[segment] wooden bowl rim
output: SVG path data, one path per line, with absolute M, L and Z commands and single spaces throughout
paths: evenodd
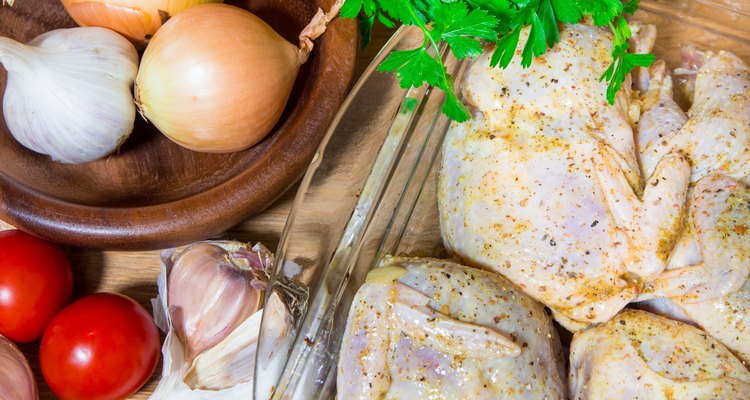
M 329 25 L 325 34 L 316 41 L 316 47 L 310 61 L 311 76 L 301 90 L 308 93 L 308 98 L 317 100 L 295 105 L 286 118 L 292 119 L 289 129 L 299 131 L 298 127 L 308 127 L 308 131 L 300 134 L 282 136 L 245 171 L 201 193 L 174 201 L 153 205 L 129 207 L 104 207 L 79 204 L 55 198 L 32 189 L 7 176 L 0 175 L 0 218 L 22 230 L 61 244 L 79 247 L 118 250 L 147 250 L 179 246 L 218 235 L 267 207 L 293 185 L 305 172 L 330 124 L 349 91 L 354 77 L 358 48 L 358 29 L 355 21 L 338 18 Z M 351 57 L 341 57 L 342 52 Z M 133 220 L 142 222 L 134 225 Z M 326 4 L 332 1 L 321 1 Z

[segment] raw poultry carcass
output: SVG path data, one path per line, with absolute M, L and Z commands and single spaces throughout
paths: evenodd
M 694 322 L 723 342 L 746 362 L 750 361 L 750 285 L 747 281 L 750 268 L 750 190 L 747 185 L 750 174 L 750 71 L 745 63 L 731 53 L 704 53 L 694 74 L 693 104 L 687 114 L 683 113 L 672 98 L 672 81 L 662 62 L 651 67 L 651 77 L 638 133 L 638 139 L 644 176 L 648 176 L 662 155 L 677 151 L 687 156 L 693 168 L 688 210 L 683 230 L 668 263 L 668 270 L 652 283 L 642 298 L 667 297 L 652 305 L 671 315 L 678 314 L 680 318 Z M 696 53 L 691 50 L 687 53 L 694 61 Z
M 553 310 L 556 319 L 571 331 L 608 320 L 639 295 L 645 284 L 663 272 L 678 230 L 690 175 L 689 164 L 676 152 L 661 158 L 643 192 L 630 114 L 631 96 L 627 89 L 619 92 L 613 107 L 604 100 L 607 84 L 599 79 L 611 61 L 612 37 L 607 31 L 587 24 L 564 25 L 559 43 L 525 69 L 515 62 L 505 70 L 489 66 L 490 51 L 471 63 L 462 89 L 467 102 L 477 110 L 473 121 L 452 125 L 445 139 L 438 188 L 441 229 L 446 247 L 465 263 L 500 273 Z M 529 32 L 523 30 L 521 44 Z
M 379 268 L 374 269 L 356 294 L 349 314 L 340 354 L 337 381 L 338 398 L 344 400 L 375 399 L 564 399 L 565 391 L 562 351 L 551 321 L 543 307 L 499 275 L 436 259 L 386 257 Z
M 616 399 L 620 400 L 725 399 L 747 400 L 750 396 L 750 373 L 741 362 L 725 347 L 709 335 L 692 326 L 661 317 L 642 311 L 626 309 L 607 323 L 576 333 L 571 344 L 569 390 L 571 400 L 585 400 Z

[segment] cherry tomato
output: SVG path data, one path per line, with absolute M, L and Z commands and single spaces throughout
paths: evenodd
M 57 245 L 18 230 L 6 230 L 0 232 L 0 334 L 15 342 L 30 342 L 40 338 L 49 322 L 58 311 L 70 301 L 72 290 L 72 274 L 69 262 L 65 255 Z
M 43 375 L 50 388 L 63 399 L 110 400 L 126 398 L 140 388 L 152 374 L 157 363 L 160 351 L 159 333 L 148 312 L 132 299 L 123 295 L 111 293 L 97 293 L 77 300 L 58 313 L 49 324 L 42 339 L 40 349 L 40 362 Z

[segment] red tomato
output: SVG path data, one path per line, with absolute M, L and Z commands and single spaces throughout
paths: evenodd
M 70 301 L 72 290 L 72 277 L 71 268 L 67 258 L 59 247 L 49 242 L 18 230 L 6 230 L 0 232 L 0 334 L 15 342 L 29 342 L 39 339 L 53 316 Z
M 50 388 L 63 399 L 112 400 L 126 398 L 140 388 L 152 374 L 157 363 L 160 351 L 159 333 L 148 312 L 133 300 L 125 296 L 112 293 L 97 293 L 80 299 L 72 303 L 55 316 L 44 333 L 40 349 L 40 362 L 43 375 Z

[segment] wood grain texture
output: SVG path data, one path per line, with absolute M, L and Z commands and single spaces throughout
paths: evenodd
M 151 313 L 150 299 L 156 297 L 157 293 L 156 279 L 160 269 L 159 255 L 163 249 L 144 251 L 105 251 L 88 248 L 74 247 L 65 247 L 74 269 L 74 299 L 88 294 L 106 291 L 126 294 L 137 301 Z M 210 236 L 216 238 L 228 238 L 248 242 L 261 242 L 272 250 L 276 249 L 280 236 L 297 190 L 296 182 L 291 188 L 282 194 L 280 198 L 259 214 L 246 219 L 222 233 Z M 379 26 L 374 30 L 372 44 L 359 53 L 356 64 L 355 77 L 359 77 L 394 31 Z M 38 342 L 19 346 L 27 357 L 36 377 L 40 392 L 40 400 L 57 399 L 46 384 L 39 369 L 38 356 Z M 149 381 L 131 399 L 148 399 L 155 388 L 161 375 L 161 362 Z M 14 228 L 8 223 L 0 220 L 0 230 Z M 24 1 L 18 0 L 17 5 Z
M 106 291 L 123 293 L 133 298 L 150 311 L 150 299 L 156 296 L 156 278 L 159 271 L 159 249 L 147 251 L 104 251 L 88 248 L 68 247 L 67 250 L 75 270 L 75 298 L 91 293 Z M 260 214 L 250 217 L 220 233 L 208 235 L 217 238 L 229 238 L 249 242 L 261 242 L 275 250 L 297 189 L 296 183 Z M 359 77 L 393 32 L 378 25 L 374 31 L 372 44 L 359 53 L 354 76 Z M 39 370 L 38 359 L 38 343 L 20 346 L 28 358 L 36 376 L 42 400 L 57 398 L 46 385 Z M 10 22 L 6 25 L 0 23 L 0 35 L 30 38 L 45 28 L 37 22 L 30 23 Z M 35 21 L 38 15 L 48 13 L 47 8 L 52 7 L 53 1 L 38 1 L 40 9 L 27 10 L 15 15 L 15 21 Z M 132 399 L 147 399 L 157 385 L 161 369 L 159 364 L 151 379 Z M 750 14 L 749 2 L 737 0 L 716 0 L 720 5 Z M 659 33 L 669 38 L 685 35 L 690 26 L 673 25 Z M 656 1 L 653 8 L 671 12 L 671 1 Z M 672 48 L 658 48 L 659 56 L 679 57 Z M 729 21 L 724 29 L 746 30 L 748 26 Z M 652 15 L 648 21 L 663 24 L 665 19 L 658 15 Z M 66 16 L 59 16 L 55 24 L 63 25 L 70 22 Z M 705 43 L 721 46 L 722 42 L 717 42 L 710 35 Z M 0 221 L 0 229 L 12 228 L 10 224 Z M 744 46 L 740 51 L 746 59 L 750 53 Z M 697 13 L 696 18 L 713 18 L 705 13 Z M 16 8 L 22 4 L 32 0 L 16 0 Z M 0 67 L 0 82 L 4 82 L 4 72 Z M 146 141 L 138 146 L 158 146 Z M 257 5 L 269 4 L 268 0 L 260 0 Z M 677 39 L 668 39 L 669 43 L 679 43 Z M 706 0 L 698 3 L 712 3 L 712 0 Z M 175 194 L 166 193 L 162 196 L 169 197 Z M 0 9 L 0 17 L 6 11 Z M 4 164 L 6 158 L 0 158 Z
M 132 135 L 115 154 L 98 161 L 77 165 L 62 164 L 24 148 L 12 138 L 4 121 L 0 122 L 0 218 L 37 235 L 57 242 L 81 247 L 138 250 L 180 245 L 218 234 L 264 209 L 289 188 L 304 172 L 327 128 L 347 93 L 353 78 L 357 51 L 356 21 L 339 19 L 329 25 L 328 31 L 318 40 L 309 61 L 301 68 L 288 105 L 279 123 L 264 140 L 247 150 L 228 154 L 197 153 L 176 145 L 139 117 Z M 59 1 L 41 0 L 23 0 L 10 7 L 0 7 L 0 34 L 25 42 L 50 29 L 74 26 Z M 245 1 L 226 1 L 250 10 L 263 18 L 288 40 L 298 42 L 297 35 L 319 7 L 327 10 L 334 0 L 310 0 L 291 2 L 279 0 Z M 7 75 L 3 69 L 0 73 L 0 92 L 4 92 Z

